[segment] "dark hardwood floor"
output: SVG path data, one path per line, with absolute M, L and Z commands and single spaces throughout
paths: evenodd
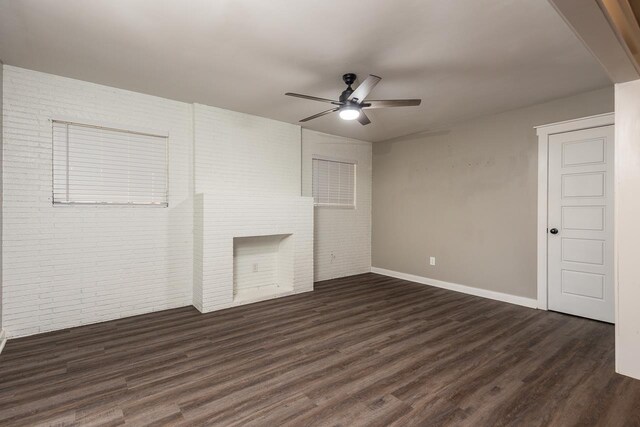
M 504 425 L 532 426 L 543 425 L 627 426 L 640 425 L 640 382 L 614 373 L 614 326 L 551 312 L 543 312 L 371 274 L 317 283 L 315 292 L 239 307 L 204 315 L 191 308 L 176 309 L 9 341 L 0 358 L 0 425 L 263 425 L 422 426 L 449 425 L 487 426 Z

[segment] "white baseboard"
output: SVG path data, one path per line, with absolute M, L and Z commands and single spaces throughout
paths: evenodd
M 2 353 L 2 351 L 6 343 L 6 334 L 3 328 L 1 331 L 0 329 L 0 353 Z
M 374 273 L 396 278 L 449 290 L 500 301 L 531 308 L 537 308 L 537 300 L 532 298 L 523 297 L 499 292 L 482 289 L 459 284 L 442 281 L 425 277 L 375 267 L 371 267 L 371 272 Z

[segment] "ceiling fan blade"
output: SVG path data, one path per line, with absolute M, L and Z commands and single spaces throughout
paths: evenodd
M 379 82 L 382 78 L 374 75 L 369 75 L 356 89 L 348 98 L 350 100 L 358 99 L 358 102 L 362 102 L 366 97 Z
M 367 125 L 371 123 L 370 119 L 368 117 L 365 113 L 365 112 L 361 110 L 360 113 L 360 114 L 357 119 L 362 125 Z
M 331 103 L 338 104 L 342 104 L 338 102 L 340 101 L 336 101 L 329 99 L 323 98 L 300 94 L 288 92 L 284 94 L 287 96 L 297 97 L 299 98 L 317 101 Z
M 316 114 L 300 120 L 300 122 L 304 122 L 309 121 L 313 119 L 317 118 L 330 113 L 335 112 L 339 110 L 339 108 L 333 108 L 335 109 L 330 109 Z
M 421 104 L 421 99 L 404 99 L 402 100 L 367 100 L 362 107 L 367 109 L 376 108 L 399 107 L 417 106 Z

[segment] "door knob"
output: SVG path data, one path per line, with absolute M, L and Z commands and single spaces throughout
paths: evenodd
M 558 234 L 558 230 L 557 228 L 553 228 L 549 230 L 551 234 Z

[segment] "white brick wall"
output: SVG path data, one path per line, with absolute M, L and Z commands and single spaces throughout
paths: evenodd
M 193 287 L 194 305 L 204 313 L 234 305 L 233 296 L 233 236 L 244 236 L 294 233 L 295 256 L 294 293 L 313 289 L 312 207 L 310 199 L 301 197 L 301 142 L 299 126 L 227 110 L 196 104 L 194 110 L 195 177 L 194 258 L 194 283 Z
M 222 109 L 196 104 L 194 108 L 195 150 L 195 193 L 220 193 L 233 194 L 301 196 L 300 170 L 301 152 L 300 127 L 295 125 Z
M 3 165 L 2 310 L 0 318 L 10 338 L 192 304 L 203 312 L 233 306 L 232 257 L 219 258 L 221 248 L 232 251 L 232 236 L 294 233 L 294 292 L 313 290 L 313 199 L 301 196 L 301 132 L 299 126 L 201 105 L 193 105 L 4 65 L 3 92 Z M 106 206 L 51 206 L 51 117 L 72 118 L 79 122 L 104 123 L 124 128 L 153 129 L 169 132 L 169 208 Z M 310 196 L 311 153 L 358 160 L 358 207 L 355 211 L 316 209 L 318 280 L 370 271 L 370 212 L 371 144 L 305 131 L 304 194 Z
M 356 209 L 348 209 L 325 207 L 316 207 L 314 221 L 314 280 L 318 281 L 368 272 L 371 266 L 371 193 L 372 171 L 372 147 L 371 143 L 321 133 L 304 129 L 302 133 L 303 151 L 303 172 L 302 179 L 304 196 L 312 196 L 312 162 L 313 154 L 338 160 L 351 160 L 357 162 L 356 173 Z
M 203 312 L 202 288 L 203 284 L 202 278 L 203 276 L 203 248 L 204 242 L 203 238 L 204 220 L 203 212 L 204 204 L 204 195 L 201 193 L 194 195 L 193 211 L 194 215 L 193 220 L 193 267 L 192 290 L 192 304 L 201 312 Z
M 188 104 L 17 68 L 4 66 L 4 144 L 3 307 L 3 323 L 9 338 L 191 304 L 192 256 L 192 141 L 192 107 Z M 51 206 L 51 118 L 56 116 L 73 117 L 79 121 L 104 122 L 126 127 L 165 130 L 169 132 L 170 162 L 169 208 L 100 206 Z

